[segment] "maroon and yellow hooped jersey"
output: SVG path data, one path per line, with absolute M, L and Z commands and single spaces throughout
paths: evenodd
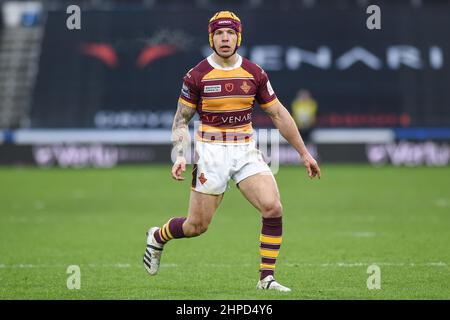
M 235 65 L 229 68 L 222 68 L 213 61 L 211 56 L 205 59 L 187 73 L 183 79 L 183 84 L 179 100 L 183 104 L 196 109 L 201 120 L 201 124 L 196 135 L 198 140 L 208 142 L 233 143 L 245 143 L 251 141 L 253 132 L 252 123 L 252 114 L 255 101 L 263 108 L 269 107 L 277 102 L 277 98 L 272 88 L 267 75 L 261 67 L 238 55 L 238 59 Z

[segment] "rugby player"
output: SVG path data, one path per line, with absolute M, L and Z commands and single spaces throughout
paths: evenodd
M 232 12 L 222 11 L 217 13 L 210 19 L 208 27 L 210 45 L 214 52 L 190 70 L 184 77 L 176 114 L 173 121 L 172 140 L 178 157 L 172 168 L 172 177 L 177 180 L 184 180 L 183 173 L 186 169 L 185 153 L 190 144 L 188 124 L 197 111 L 201 124 L 196 134 L 195 153 L 188 216 L 172 218 L 161 227 L 151 227 L 147 233 L 147 245 L 144 255 L 144 266 L 150 275 L 155 275 L 158 270 L 163 249 L 166 243 L 174 239 L 194 237 L 201 235 L 206 231 L 227 189 L 229 180 L 233 179 L 244 196 L 262 215 L 262 227 L 259 241 L 261 261 L 259 270 L 261 275 L 256 288 L 280 291 L 291 291 L 288 287 L 282 285 L 274 279 L 275 266 L 282 241 L 282 207 L 276 181 L 269 167 L 265 162 L 252 137 L 253 132 L 251 118 L 255 100 L 269 116 L 282 135 L 295 149 L 299 154 L 310 178 L 320 177 L 320 169 L 316 161 L 307 150 L 296 125 L 290 114 L 277 98 L 266 73 L 263 69 L 237 53 L 242 40 L 242 27 L 240 19 Z

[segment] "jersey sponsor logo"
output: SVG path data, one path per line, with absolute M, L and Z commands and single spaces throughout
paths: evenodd
M 202 118 L 201 116 L 202 123 L 206 123 L 210 124 L 215 123 L 217 119 L 219 116 L 202 115 Z
M 240 87 L 244 92 L 245 93 L 247 94 L 251 88 L 252 87 L 248 85 L 246 81 L 243 81 L 243 83 Z
M 270 96 L 272 96 L 274 93 L 274 91 L 271 85 L 269 79 L 267 82 L 267 89 Z
M 247 113 L 247 114 L 239 116 L 221 116 L 221 119 L 223 123 L 230 124 L 240 123 L 244 122 L 251 121 L 252 114 L 251 112 Z
M 185 83 L 184 82 L 181 90 L 182 95 L 189 99 L 190 99 L 190 93 L 189 89 Z
M 228 92 L 232 92 L 234 88 L 234 87 L 233 83 L 226 83 L 225 86 L 226 91 Z
M 221 85 L 208 85 L 210 86 L 205 86 L 204 89 L 204 93 L 214 93 L 221 92 L 222 90 L 222 89 Z
M 202 123 L 208 124 L 211 125 L 216 125 L 225 124 L 230 125 L 234 124 L 239 125 L 239 124 L 248 123 L 252 118 L 252 111 L 250 111 L 245 114 L 239 115 L 233 115 L 229 116 L 225 115 L 223 116 L 209 115 L 202 115 L 201 117 Z

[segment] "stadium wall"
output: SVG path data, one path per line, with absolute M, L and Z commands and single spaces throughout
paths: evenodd
M 94 167 L 112 167 L 124 164 L 171 164 L 172 149 L 170 142 L 170 131 L 140 130 L 18 130 L 14 131 L 6 131 L 0 137 L 0 165 L 35 165 L 43 167 L 67 167 L 71 168 Z M 437 139 L 425 134 L 428 130 L 410 132 L 409 136 L 414 138 L 405 139 L 406 133 L 398 130 L 383 129 L 319 129 L 313 132 L 311 140 L 308 144 L 308 150 L 322 163 L 352 163 L 371 164 L 375 166 L 389 165 L 402 166 L 448 166 L 450 162 L 450 131 L 439 132 L 439 136 L 448 135 L 445 139 Z M 272 161 L 272 155 L 276 154 L 276 162 L 281 165 L 299 164 L 300 159 L 295 150 L 280 137 L 279 142 L 258 143 L 268 163 Z M 188 162 L 193 152 L 194 148 L 192 143 Z

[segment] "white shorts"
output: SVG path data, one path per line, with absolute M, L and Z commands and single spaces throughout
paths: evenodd
M 222 144 L 207 142 L 195 141 L 195 150 L 196 152 L 192 174 L 192 189 L 198 192 L 215 195 L 223 194 L 227 189 L 230 178 L 237 184 L 247 177 L 263 172 L 272 175 L 270 168 L 266 163 L 263 158 L 262 152 L 257 149 L 254 141 L 246 144 Z

